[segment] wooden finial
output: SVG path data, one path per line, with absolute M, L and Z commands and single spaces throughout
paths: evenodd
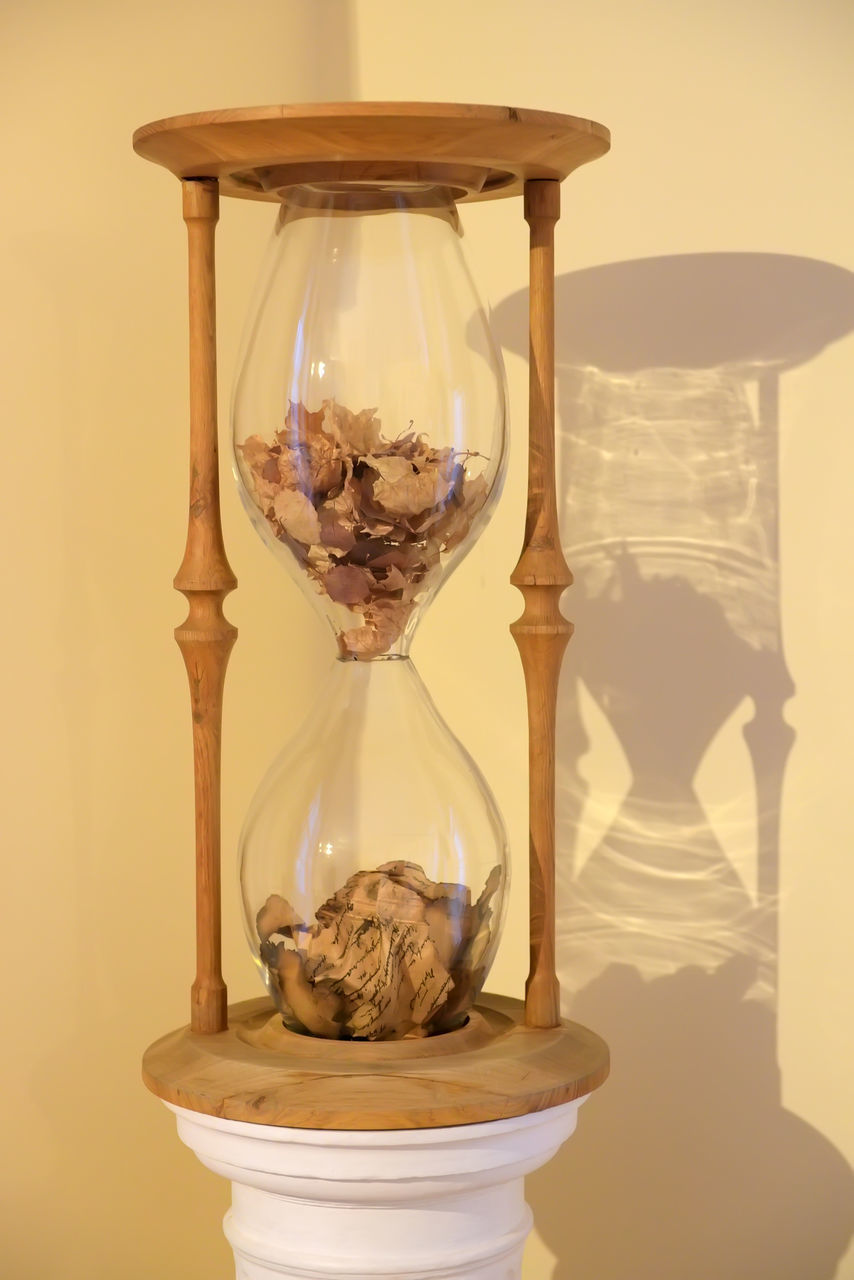
M 510 627 L 522 659 L 528 704 L 529 740 L 530 928 L 531 967 L 526 985 L 526 1024 L 531 1027 L 550 1028 L 560 1023 L 560 991 L 555 969 L 555 730 L 557 687 L 562 657 L 573 627 L 560 613 L 559 598 L 572 579 L 561 549 L 555 490 L 554 443 L 554 225 L 560 214 L 560 188 L 557 180 L 528 180 L 524 190 L 524 214 L 530 228 L 530 374 L 528 499 L 523 551 L 510 580 L 524 595 L 524 614 Z
M 218 185 L 215 179 L 183 180 L 183 215 L 188 227 L 189 275 L 190 469 L 189 515 L 186 551 L 173 585 L 189 600 L 188 617 L 175 633 L 189 676 L 193 728 L 195 793 L 197 973 L 191 992 L 191 1027 L 194 1032 L 217 1033 L 227 1027 L 227 992 L 221 973 L 220 840 L 220 770 L 223 685 L 228 658 L 237 633 L 223 616 L 222 600 L 237 584 L 226 557 L 220 523 L 217 424 L 214 235 L 218 214 Z

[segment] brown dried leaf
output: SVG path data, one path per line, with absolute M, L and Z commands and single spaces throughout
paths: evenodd
M 309 482 L 309 474 L 303 454 L 298 450 L 283 448 L 276 461 L 277 475 L 270 478 L 277 478 L 285 488 L 305 490 Z
M 372 577 L 367 571 L 355 565 L 338 564 L 328 570 L 323 580 L 324 588 L 331 599 L 339 604 L 352 605 L 367 600 L 371 593 Z
M 335 562 L 326 548 L 320 545 L 313 545 L 304 557 L 307 570 L 315 580 L 321 583 Z
M 333 548 L 343 553 L 350 552 L 357 543 L 352 524 L 348 522 L 327 504 L 319 510 L 320 528 L 320 541 L 324 546 Z
M 392 484 L 396 483 L 408 476 L 413 474 L 412 464 L 408 459 L 398 454 L 391 454 L 382 456 L 368 455 L 365 460 L 379 475 L 382 479 Z
M 381 478 L 374 482 L 372 493 L 375 501 L 388 513 L 406 516 L 418 515 L 444 502 L 449 492 L 449 480 L 436 468 L 428 468 L 418 474 L 414 472 L 393 483 Z
M 420 865 L 405 860 L 394 860 L 381 865 L 377 870 L 432 902 L 441 899 L 448 899 L 466 906 L 470 904 L 470 889 L 465 885 L 447 882 L 434 882 L 426 874 Z
M 395 634 L 384 629 L 382 631 L 372 625 L 363 625 L 358 627 L 348 629 L 339 633 L 338 639 L 341 652 L 346 656 L 361 658 L 373 657 L 383 653 L 399 638 L 399 632 Z
M 355 545 L 348 558 L 350 562 L 363 565 L 379 565 L 385 556 L 398 554 L 397 549 L 384 538 L 377 538 L 358 536 Z
M 279 895 L 275 894 L 269 896 L 264 905 L 257 914 L 256 921 L 257 932 L 262 943 L 266 942 L 275 933 L 290 934 L 293 930 L 306 929 L 305 923 L 289 902 Z
M 316 499 L 325 495 L 342 484 L 344 477 L 344 464 L 341 458 L 337 456 L 332 442 L 323 437 L 322 441 L 311 444 L 309 451 L 309 490 Z
M 461 935 L 459 915 L 448 909 L 449 905 L 446 899 L 440 899 L 425 908 L 425 917 L 429 936 L 444 967 L 448 972 L 452 970 L 456 956 L 460 948 Z
M 345 478 L 341 492 L 328 499 L 326 505 L 330 506 L 342 519 L 351 523 L 356 523 L 360 516 L 359 493 L 355 485 L 352 469 L 352 463 L 348 460 L 345 466 Z
M 348 454 L 358 457 L 363 457 L 375 450 L 380 442 L 381 423 L 375 416 L 376 408 L 364 409 L 355 414 L 350 410 L 332 400 L 323 401 L 323 428 L 339 445 Z
M 313 1034 L 329 1039 L 339 1037 L 342 1029 L 340 1018 L 341 1000 L 328 985 L 316 986 L 308 981 L 303 970 L 303 963 L 299 953 L 287 950 L 283 947 L 278 960 L 278 979 L 284 1000 L 302 1025 Z
M 373 656 L 385 652 L 402 634 L 412 612 L 413 604 L 405 601 L 384 600 L 380 602 L 372 601 L 365 610 L 365 621 L 363 625 L 343 632 L 339 635 L 339 643 L 344 653 L 353 656 Z
M 324 413 L 322 408 L 316 411 L 309 411 L 303 403 L 290 401 L 283 430 L 277 433 L 277 439 L 282 446 L 295 447 L 300 444 L 308 444 L 321 435 L 323 429 Z
M 488 489 L 485 474 L 480 474 L 465 481 L 463 492 L 463 505 L 469 516 L 470 520 L 482 509 L 488 496 Z
M 483 890 L 476 904 L 477 910 L 483 915 L 489 906 L 490 901 L 497 891 L 501 882 L 501 870 L 499 866 L 494 866 L 490 872 Z
M 385 520 L 375 519 L 366 519 L 363 526 L 370 537 L 383 537 L 394 534 L 400 527 Z
M 442 519 L 433 526 L 432 535 L 440 540 L 444 551 L 452 550 L 465 539 L 476 516 L 485 504 L 488 492 L 485 476 L 479 475 L 464 481 L 461 505 L 449 504 L 442 516 Z
M 405 575 L 412 574 L 422 566 L 422 550 L 407 543 L 399 544 L 394 544 L 384 540 L 376 553 L 370 557 L 371 570 L 395 567 Z
M 348 911 L 357 919 L 378 919 L 388 921 L 415 923 L 424 919 L 424 905 L 420 894 L 378 871 L 357 874 L 348 894 Z
M 240 452 L 243 460 L 248 468 L 260 471 L 270 456 L 271 446 L 258 435 L 252 435 L 242 444 L 238 444 L 237 448 Z
M 378 591 L 385 593 L 389 593 L 405 589 L 407 585 L 407 580 L 396 565 L 390 565 L 386 572 L 385 577 L 377 579 L 376 575 L 372 575 Z
M 273 504 L 274 513 L 286 532 L 295 540 L 308 546 L 320 541 L 320 523 L 313 505 L 308 497 L 302 492 L 298 490 L 283 489 L 277 494 Z

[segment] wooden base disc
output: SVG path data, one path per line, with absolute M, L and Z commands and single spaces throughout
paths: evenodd
M 271 1003 L 263 998 L 231 1006 L 227 1031 L 211 1035 L 193 1034 L 187 1026 L 155 1042 L 144 1054 L 143 1078 L 148 1088 L 162 1099 L 188 1109 L 232 1120 L 307 1129 L 368 1130 L 427 1128 L 486 1122 L 540 1111 L 576 1099 L 599 1087 L 608 1076 L 609 1054 L 604 1040 L 578 1024 L 566 1022 L 553 1029 L 531 1029 L 524 1026 L 524 1004 L 506 997 L 484 995 L 464 1028 L 432 1038 L 373 1043 L 325 1041 L 292 1033 L 282 1027 Z
M 521 194 L 526 179 L 564 179 L 574 168 L 607 152 L 610 134 L 603 125 L 574 116 L 510 107 L 408 102 L 390 103 L 358 103 L 283 105 L 213 111 L 169 118 L 142 126 L 134 133 L 133 146 L 141 156 L 164 166 L 180 178 L 218 178 L 222 195 L 278 201 L 287 185 L 302 182 L 432 182 L 450 186 L 458 200 L 474 200 Z

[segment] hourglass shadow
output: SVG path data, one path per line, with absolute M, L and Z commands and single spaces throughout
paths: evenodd
M 559 694 L 558 789 L 558 958 L 567 1014 L 593 1026 L 611 1043 L 613 1069 L 606 1093 L 585 1111 L 575 1139 L 527 1186 L 538 1228 L 557 1259 L 552 1280 L 594 1275 L 599 1280 L 831 1280 L 854 1229 L 854 1173 L 826 1137 L 783 1108 L 776 1045 L 779 819 L 785 764 L 794 737 L 782 711 L 794 688 L 782 654 L 779 599 L 777 449 L 780 375 L 854 328 L 854 275 L 825 263 L 776 255 L 708 254 L 610 264 L 559 278 L 556 293 L 559 436 L 558 497 L 567 556 L 577 580 L 563 607 L 576 624 Z M 746 795 L 756 812 L 755 830 L 734 824 L 724 804 L 705 811 L 696 778 L 711 745 L 740 714 L 750 764 L 731 798 L 735 812 Z M 590 745 L 609 739 L 629 779 L 619 803 L 587 786 L 580 765 Z M 527 293 L 502 302 L 494 319 L 504 346 L 527 352 Z

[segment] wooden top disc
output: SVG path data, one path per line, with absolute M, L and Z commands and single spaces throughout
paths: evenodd
M 148 1048 L 143 1061 L 143 1081 L 157 1096 L 188 1109 L 233 1120 L 299 1128 L 349 1130 L 425 1128 L 483 1122 L 532 1113 L 576 1099 L 599 1087 L 609 1075 L 608 1046 L 590 1030 L 569 1021 L 549 1030 L 526 1028 L 522 1002 L 499 996 L 483 996 L 465 1028 L 432 1038 L 385 1042 L 322 1041 L 285 1030 L 271 1003 L 263 998 L 231 1006 L 228 1031 L 211 1035 L 193 1034 L 187 1027 L 166 1036 Z
M 413 103 L 348 103 L 271 106 L 222 110 L 173 117 L 144 125 L 134 133 L 133 146 L 140 155 L 169 169 L 180 178 L 218 178 L 222 194 L 275 201 L 288 186 L 304 182 L 427 182 L 448 186 L 459 201 L 519 195 L 527 179 L 563 179 L 575 168 L 606 153 L 610 144 L 609 130 L 595 122 L 562 114 L 495 106 Z

